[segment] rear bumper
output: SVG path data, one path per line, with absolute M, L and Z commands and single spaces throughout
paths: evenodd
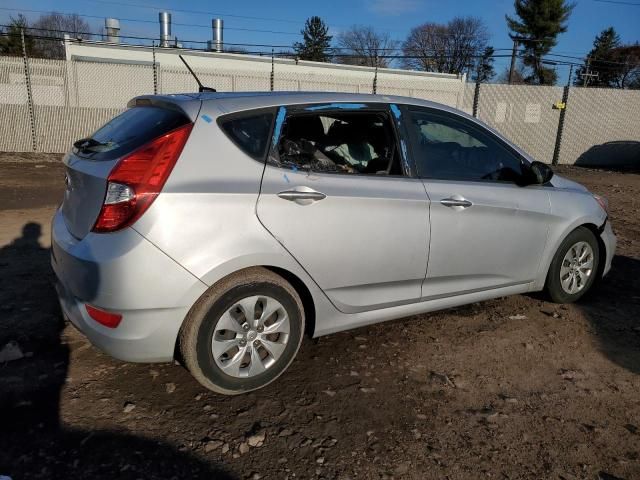
M 607 221 L 602 232 L 601 233 L 601 237 L 605 245 L 606 255 L 604 267 L 602 275 L 606 275 L 610 271 L 613 258 L 615 254 L 615 250 L 617 245 L 617 239 L 612 229 L 611 225 L 609 221 Z
M 52 266 L 57 278 L 56 288 L 63 313 L 93 344 L 108 354 L 124 361 L 141 362 L 156 362 L 169 361 L 173 358 L 176 340 L 181 324 L 189 309 L 206 289 L 205 285 L 131 228 L 112 234 L 89 234 L 81 240 L 75 239 L 68 231 L 61 214 L 57 211 L 52 224 Z M 86 311 L 85 304 L 122 314 L 123 319 L 116 329 L 107 328 L 93 320 Z

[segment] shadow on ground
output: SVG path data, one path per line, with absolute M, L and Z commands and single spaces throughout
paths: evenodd
M 615 141 L 593 146 L 578 158 L 575 165 L 582 167 L 604 168 L 613 170 L 640 173 L 640 142 L 636 141 Z
M 49 264 L 49 251 L 40 245 L 41 225 L 34 223 L 24 225 L 22 236 L 0 250 L 0 347 L 12 340 L 17 341 L 26 357 L 0 366 L 0 475 L 8 475 L 15 479 L 29 478 L 156 479 L 230 479 L 234 478 L 220 466 L 205 462 L 193 455 L 182 452 L 167 443 L 138 437 L 123 432 L 73 429 L 60 423 L 60 393 L 66 381 L 69 362 L 69 348 L 61 340 L 60 335 L 64 325 L 52 285 L 52 274 Z M 37 352 L 30 356 L 28 352 Z
M 638 319 L 640 315 L 640 260 L 626 256 L 616 255 L 613 260 L 612 268 L 608 275 L 583 299 L 577 305 L 589 320 L 593 326 L 603 352 L 611 361 L 636 374 L 640 374 L 640 323 Z

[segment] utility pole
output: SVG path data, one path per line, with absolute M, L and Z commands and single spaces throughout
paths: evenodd
M 514 70 L 515 72 L 516 57 L 518 44 L 526 40 L 526 37 L 515 36 L 511 37 L 513 41 L 513 47 L 512 51 L 510 68 L 509 72 L 508 83 L 512 85 Z
M 508 82 L 510 84 L 512 84 L 513 79 L 513 75 L 515 67 L 516 57 L 517 48 L 518 44 L 517 37 L 513 37 L 513 46 L 509 73 Z
M 592 72 L 590 68 L 590 65 L 591 59 L 588 55 L 585 71 L 579 75 L 584 79 L 584 85 L 585 89 L 588 85 L 590 79 L 593 78 L 598 78 L 600 73 L 596 72 Z

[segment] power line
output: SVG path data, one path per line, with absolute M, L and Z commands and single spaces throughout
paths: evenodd
M 640 3 L 623 1 L 615 0 L 593 0 L 593 1 L 601 3 L 619 4 L 623 5 L 634 6 L 640 6 Z
M 267 21 L 287 23 L 300 24 L 304 23 L 304 21 L 292 20 L 277 18 L 250 16 L 207 11 L 192 10 L 186 9 L 169 8 L 146 4 L 140 4 L 107 0 L 87 0 L 94 3 L 108 4 L 131 7 L 144 8 L 165 11 L 171 11 L 194 14 L 203 14 L 217 16 L 222 16 L 232 18 L 234 18 Z
M 91 15 L 66 12 L 25 9 L 20 9 L 0 7 L 0 10 L 7 11 L 47 14 L 57 13 L 63 15 L 76 15 L 81 18 L 104 19 L 104 16 Z M 292 35 L 299 36 L 301 33 L 280 31 L 256 29 L 252 29 L 236 27 L 225 27 L 225 30 L 229 30 L 244 31 L 262 33 Z M 159 22 L 152 20 L 124 18 L 117 18 L 121 21 L 126 22 L 156 24 Z M 172 22 L 172 25 L 189 27 L 204 28 L 211 28 L 211 25 Z
M 404 52 L 400 54 L 390 54 L 376 55 L 380 58 L 393 59 L 425 59 L 451 58 L 456 55 L 442 55 L 433 49 L 419 54 L 408 54 Z M 563 65 L 571 65 L 582 66 L 586 58 L 550 52 L 541 58 L 553 61 Z M 280 45 L 256 43 L 237 43 L 225 42 L 225 45 L 235 47 L 253 47 L 271 49 L 294 49 L 294 45 Z M 29 27 L 25 27 L 26 31 L 33 30 L 47 32 L 54 32 L 59 34 L 84 35 L 91 37 L 102 37 L 103 33 L 85 32 Z M 335 57 L 349 57 L 368 56 L 356 53 L 345 47 L 331 47 L 327 49 L 329 54 Z M 159 40 L 155 37 L 150 37 L 126 35 L 121 34 L 119 38 L 152 42 Z M 591 57 L 591 61 L 613 65 L 638 66 L 638 64 L 605 60 L 600 60 L 596 57 Z M 55 38 L 51 36 L 30 34 L 31 38 L 54 41 L 61 41 L 60 37 Z M 208 41 L 181 39 L 179 42 L 200 45 L 206 45 Z M 379 52 L 398 52 L 402 49 L 383 48 L 375 50 Z M 495 59 L 512 57 L 510 55 L 505 55 L 494 54 L 491 58 Z M 522 59 L 528 58 L 526 54 L 518 51 L 517 58 Z M 582 61 L 581 63 L 562 60 L 556 58 L 563 58 Z M 254 53 L 262 55 L 270 53 L 267 51 L 254 51 Z M 469 57 L 475 59 L 484 56 L 478 53 Z M 0 24 L 0 28 L 9 28 L 13 25 Z M 9 32 L 1 32 L 1 36 L 10 36 Z M 512 49 L 502 48 L 494 51 L 508 51 Z M 341 51 L 347 51 L 350 53 L 336 53 Z M 194 50 L 204 50 L 195 48 Z

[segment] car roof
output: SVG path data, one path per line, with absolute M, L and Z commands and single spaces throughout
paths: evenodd
M 180 104 L 196 102 L 213 102 L 222 112 L 227 113 L 265 107 L 288 105 L 320 103 L 342 103 L 346 102 L 369 103 L 395 103 L 431 107 L 458 113 L 463 113 L 454 108 L 435 102 L 409 97 L 390 95 L 335 92 L 288 91 L 256 91 L 252 92 L 213 92 L 187 93 L 164 95 L 144 95 L 136 98 L 144 98 L 157 102 L 163 101 Z
M 388 95 L 365 94 L 359 93 L 328 92 L 292 91 L 262 92 L 205 92 L 196 94 L 192 97 L 204 102 L 215 101 L 221 108 L 230 113 L 234 111 L 278 105 L 289 105 L 315 103 L 353 102 L 362 103 L 394 103 L 427 106 L 450 110 L 454 110 L 447 106 L 430 101 L 407 97 Z

